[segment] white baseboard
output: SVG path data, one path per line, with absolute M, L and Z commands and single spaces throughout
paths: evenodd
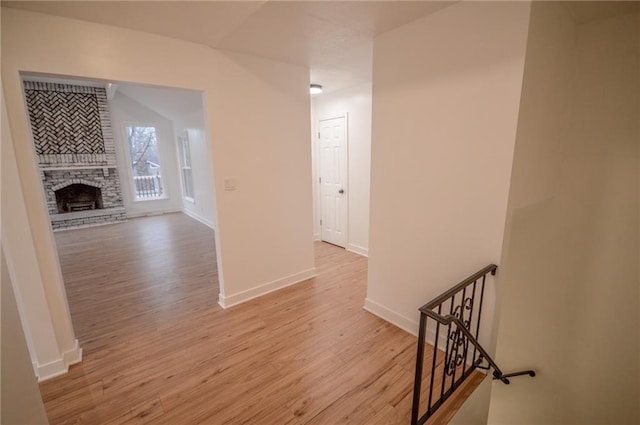
M 348 244 L 346 250 L 350 251 L 363 256 L 368 257 L 368 249 L 357 245 L 352 244 Z
M 127 211 L 127 218 L 134 218 L 151 216 L 155 216 L 164 214 L 168 214 L 180 212 L 182 211 L 179 209 L 170 208 L 170 209 L 151 210 L 149 211 L 131 212 Z
M 369 312 L 398 327 L 417 337 L 419 326 L 418 322 L 409 318 L 386 307 L 368 298 L 365 299 L 364 309 Z
M 74 347 L 70 350 L 63 353 L 63 358 L 68 367 L 69 366 L 82 362 L 83 350 L 79 345 L 79 341 L 76 339 L 74 342 Z
M 380 304 L 366 297 L 364 307 L 365 310 L 377 316 L 399 328 L 404 330 L 417 337 L 419 328 L 419 322 L 415 321 Z M 442 352 L 446 351 L 447 341 L 447 327 L 442 325 L 438 337 L 438 347 Z M 434 320 L 429 320 L 425 339 L 428 344 L 434 346 L 435 337 Z M 469 352 L 469 358 L 467 362 L 469 365 L 472 363 L 471 356 Z
M 34 361 L 34 369 L 39 382 L 47 380 L 67 373 L 70 366 L 82 361 L 82 348 L 80 348 L 78 340 L 76 338 L 74 346 L 72 349 L 62 353 L 62 358 L 46 364 L 41 365 Z
M 313 240 L 316 241 L 321 241 L 320 236 L 320 234 L 314 234 L 313 236 Z
M 272 281 L 238 293 L 230 295 L 219 294 L 219 304 L 225 309 L 245 302 L 250 300 L 284 288 L 307 280 L 317 276 L 315 267 L 310 269 Z
M 398 327 L 416 336 L 418 335 L 419 326 L 419 322 L 411 319 L 380 304 L 368 298 L 365 299 L 364 309 L 369 312 Z M 428 326 L 425 338 L 428 343 L 433 345 L 435 338 L 435 330 Z M 442 331 L 439 336 L 439 342 L 438 346 L 444 351 L 446 346 L 446 335 Z
M 211 221 L 206 219 L 195 213 L 186 209 L 183 209 L 182 212 L 186 215 L 214 230 L 214 225 Z

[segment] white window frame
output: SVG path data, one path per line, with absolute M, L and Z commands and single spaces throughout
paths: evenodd
M 164 165 L 163 154 L 160 147 L 159 124 L 154 122 L 124 121 L 122 123 L 123 144 L 126 155 L 126 165 L 127 183 L 132 202 L 150 202 L 169 199 L 169 196 L 166 183 L 166 177 L 163 177 L 162 175 L 166 173 L 166 169 Z M 160 168 L 162 172 L 161 176 L 163 183 L 163 192 L 162 196 L 149 198 L 139 198 L 136 193 L 136 188 L 133 173 L 133 167 L 128 138 L 127 127 L 152 127 L 155 129 L 158 146 L 159 162 Z

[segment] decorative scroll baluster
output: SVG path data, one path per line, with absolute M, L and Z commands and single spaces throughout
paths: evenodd
M 443 373 L 441 386 L 441 390 L 440 403 L 443 403 L 445 398 L 445 388 L 446 378 L 449 362 L 450 364 L 450 354 L 449 349 L 451 338 L 451 325 L 449 322 L 448 327 L 448 331 L 446 345 L 445 355 L 445 359 L 443 367 Z M 450 316 L 453 312 L 453 308 L 455 293 L 450 302 Z M 437 345 L 437 340 L 434 344 Z
M 471 373 L 479 367 L 486 369 L 493 368 L 494 379 L 499 379 L 507 385 L 509 377 L 527 374 L 533 377 L 536 372 L 529 370 L 504 375 L 495 362 L 478 342 L 486 277 L 490 273 L 495 276 L 497 266 L 490 265 L 461 282 L 451 289 L 420 308 L 421 315 L 418 339 L 418 345 L 411 425 L 423 425 L 453 393 Z M 430 383 L 426 409 L 420 409 L 420 397 L 423 378 L 424 348 L 426 337 L 428 319 L 433 319 L 436 325 L 429 381 Z M 447 325 L 447 334 L 443 361 L 441 367 L 437 361 L 438 349 L 441 325 Z M 440 396 L 434 399 L 434 386 L 436 373 L 441 373 Z M 449 314 L 442 317 L 442 311 L 447 302 Z M 473 345 L 473 355 L 469 358 L 470 348 L 469 344 Z M 488 366 L 480 366 L 484 361 L 488 362 Z M 479 302 L 475 301 L 479 291 Z M 461 366 L 461 374 L 456 375 Z M 420 410 L 427 412 L 421 416 Z M 480 286 L 477 282 L 481 278 Z

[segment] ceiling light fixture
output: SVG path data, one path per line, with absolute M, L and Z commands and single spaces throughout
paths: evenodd
M 316 84 L 311 84 L 310 87 L 310 94 L 317 94 L 322 93 L 323 89 L 322 85 Z

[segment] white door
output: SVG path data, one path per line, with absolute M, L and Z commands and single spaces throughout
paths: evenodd
M 347 132 L 346 116 L 319 121 L 320 157 L 320 173 L 321 215 L 321 239 L 325 241 L 346 248 L 347 240 L 347 232 L 346 228 L 347 214 L 347 142 L 346 138 Z

